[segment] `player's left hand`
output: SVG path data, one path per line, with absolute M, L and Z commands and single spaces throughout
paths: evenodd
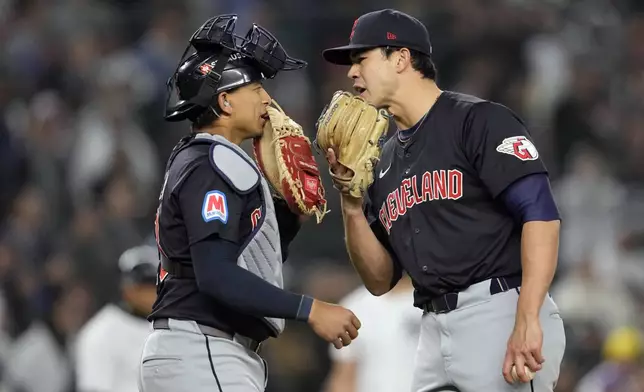
M 525 371 L 525 365 L 534 373 L 540 370 L 544 361 L 542 353 L 543 334 L 538 317 L 530 320 L 524 320 L 517 318 L 514 329 L 508 341 L 507 346 L 506 354 L 503 366 L 503 375 L 505 379 L 509 384 L 513 384 L 515 381 L 512 376 L 512 366 L 516 365 L 516 371 L 519 381 L 526 383 L 530 381 L 531 377 Z

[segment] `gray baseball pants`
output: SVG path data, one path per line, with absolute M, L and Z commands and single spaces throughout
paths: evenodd
M 141 356 L 139 388 L 139 392 L 261 392 L 265 390 L 267 381 L 267 373 L 266 362 L 254 351 L 246 347 L 252 347 L 242 338 L 232 339 L 210 336 L 203 332 L 208 330 L 192 321 L 168 319 L 164 329 L 156 329 L 148 336 Z
M 539 316 L 543 335 L 542 353 L 545 360 L 540 371 L 535 376 L 532 383 L 524 384 L 519 382 L 513 385 L 508 384 L 503 377 L 502 368 L 507 346 L 507 342 L 513 330 L 520 288 L 512 289 L 492 295 L 490 291 L 491 280 L 473 285 L 459 294 L 457 309 L 444 313 L 423 313 L 412 392 L 445 392 L 449 391 L 470 392 L 553 392 L 558 378 L 566 344 L 563 323 L 557 306 L 549 295 L 545 299 Z

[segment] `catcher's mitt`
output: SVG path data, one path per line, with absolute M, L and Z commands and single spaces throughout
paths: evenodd
M 270 119 L 266 123 L 263 136 L 253 140 L 253 147 L 254 157 L 261 171 L 278 196 L 283 199 L 294 213 L 308 215 L 315 215 L 319 224 L 327 212 L 327 202 L 325 198 L 325 191 L 320 176 L 318 165 L 314 158 L 310 141 L 304 134 L 301 126 L 285 114 L 282 108 L 273 100 L 271 104 L 267 109 Z
M 389 117 L 387 112 L 368 103 L 361 96 L 355 96 L 345 91 L 336 91 L 333 96 L 331 102 L 325 107 L 316 124 L 317 134 L 315 144 L 325 152 L 331 147 L 335 152 L 337 161 L 350 170 L 348 176 L 340 176 L 329 170 L 335 187 L 344 193 L 357 198 L 363 197 L 368 187 L 373 181 L 373 171 L 376 163 L 380 156 L 382 146 L 389 124 Z

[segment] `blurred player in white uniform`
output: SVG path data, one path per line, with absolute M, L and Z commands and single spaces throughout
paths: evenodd
M 355 340 L 348 346 L 338 350 L 332 347 L 329 352 L 332 362 L 332 367 L 325 383 L 324 392 L 386 392 L 411 390 L 411 386 L 422 311 L 410 305 L 413 301 L 413 289 L 410 278 L 405 275 L 395 288 L 383 296 L 377 297 L 369 293 L 364 286 L 360 286 L 341 301 L 341 305 L 354 312 L 362 322 L 359 338 Z
M 159 261 L 156 248 L 147 245 L 143 245 L 126 250 L 119 259 L 119 267 L 121 271 L 121 284 L 122 302 L 118 304 L 108 304 L 101 309 L 87 322 L 79 333 L 75 348 L 76 378 L 78 392 L 138 392 L 138 369 L 143 346 L 151 330 L 150 324 L 146 319 L 156 298 L 156 278 Z

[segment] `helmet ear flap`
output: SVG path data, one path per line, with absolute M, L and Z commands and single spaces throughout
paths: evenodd
M 231 51 L 225 47 L 216 51 L 196 52 L 187 57 L 185 52 L 175 73 L 168 83 L 168 94 L 166 101 L 165 120 L 170 121 L 180 121 L 188 118 L 194 122 L 213 102 L 219 89 L 224 71 L 229 62 Z M 167 107 L 174 89 L 178 94 L 178 101 L 172 108 Z

